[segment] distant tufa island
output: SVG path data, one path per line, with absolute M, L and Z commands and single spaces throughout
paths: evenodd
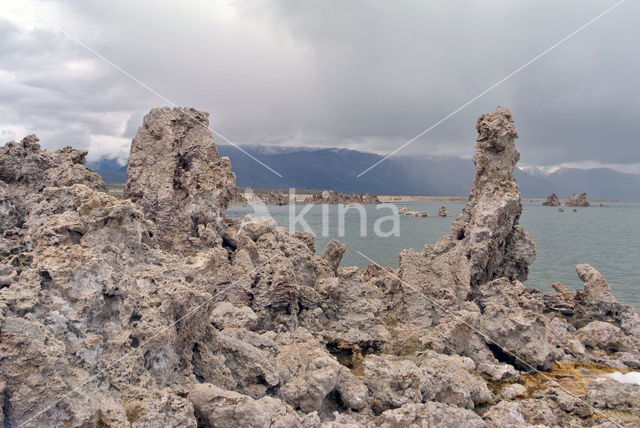
M 296 194 L 289 195 L 288 190 L 282 189 L 262 189 L 254 191 L 250 188 L 239 192 L 232 202 L 244 204 L 249 203 L 262 203 L 266 205 L 287 205 L 299 203 L 308 204 L 343 204 L 347 205 L 358 204 L 379 204 L 381 203 L 377 195 L 367 193 L 363 194 L 344 194 L 333 191 L 317 191 L 310 194 L 302 193 L 298 194 L 299 198 L 296 198 Z
M 575 193 L 568 197 L 565 203 L 565 206 L 572 207 L 587 207 L 591 206 L 590 202 L 587 199 L 587 195 L 588 194 L 584 193 L 579 194 Z M 547 198 L 542 204 L 543 206 L 560 207 L 562 204 L 558 197 L 555 193 L 551 193 Z

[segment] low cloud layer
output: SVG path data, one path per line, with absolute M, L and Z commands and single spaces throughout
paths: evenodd
M 31 0 L 0 7 L 0 134 L 5 141 L 36 132 L 45 147 L 52 149 L 67 145 L 90 149 L 90 158 L 108 156 L 126 160 L 128 145 L 147 110 L 167 103 L 71 39 L 71 35 L 176 104 L 196 107 L 211 112 L 212 127 L 236 143 L 318 147 L 344 147 L 387 154 L 614 4 L 610 1 L 438 2 L 330 2 L 263 2 L 193 1 L 178 6 L 151 1 L 131 2 L 43 2 Z M 634 54 L 640 33 L 637 20 L 640 4 L 627 1 L 402 151 L 401 154 L 449 155 L 470 156 L 473 151 L 475 118 L 501 104 L 510 108 L 516 120 L 523 165 L 552 167 L 559 165 L 606 165 L 634 171 L 640 161 L 640 146 L 634 143 L 640 127 L 640 59 Z

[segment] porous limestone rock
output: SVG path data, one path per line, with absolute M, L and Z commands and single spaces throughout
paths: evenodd
M 476 126 L 478 133 L 476 152 L 473 158 L 477 170 L 468 202 L 451 227 L 450 233 L 434 245 L 427 245 L 419 255 L 407 249 L 400 257 L 400 276 L 413 285 L 421 288 L 428 283 L 430 288 L 443 290 L 449 305 L 465 300 L 473 288 L 497 278 L 504 277 L 510 280 L 526 280 L 529 266 L 535 258 L 535 248 L 531 237 L 518 223 L 522 210 L 519 188 L 513 175 L 514 169 L 519 158 L 514 142 L 518 135 L 513 124 L 511 113 L 506 108 L 498 107 L 495 112 L 482 115 L 478 120 Z M 417 276 L 414 270 L 403 267 L 403 258 L 411 258 L 421 271 Z
M 65 147 L 55 152 L 42 151 L 36 135 L 29 135 L 22 139 L 20 143 L 10 142 L 0 149 L 0 180 L 11 186 L 12 192 L 15 197 L 22 197 L 40 192 L 46 187 L 58 187 L 81 183 L 95 190 L 106 191 L 107 189 L 99 175 L 84 166 L 88 152 Z
M 426 377 L 423 370 L 416 365 L 413 361 L 385 356 L 370 355 L 364 362 L 364 381 L 368 388 L 371 399 L 371 406 L 374 411 L 380 413 L 386 410 L 400 407 L 406 404 L 423 402 L 431 393 L 433 386 L 430 382 L 431 379 Z
M 631 337 L 627 337 L 620 328 L 607 322 L 597 321 L 593 321 L 577 331 L 577 336 L 585 347 L 592 349 L 599 349 L 614 353 L 626 351 L 633 349 L 633 342 Z
M 495 428 L 508 427 L 543 426 L 563 426 L 563 416 L 552 402 L 542 399 L 526 399 L 517 401 L 509 401 L 505 400 L 490 408 L 483 416 L 489 427 L 497 427 Z
M 482 374 L 496 380 L 501 380 L 505 377 L 515 375 L 515 370 L 510 366 L 512 371 L 505 372 L 506 368 L 500 368 L 497 364 L 498 362 L 487 345 L 485 338 L 478 334 L 479 324 L 481 313 L 477 305 L 473 302 L 466 302 L 460 310 L 452 311 L 445 315 L 441 321 L 420 337 L 420 342 L 426 347 L 440 353 L 465 356 L 470 358 L 477 363 L 479 368 L 484 366 L 485 370 L 480 370 Z
M 418 253 L 411 249 L 401 251 L 399 255 L 399 270 L 402 281 L 411 286 L 431 299 L 445 306 L 455 305 L 465 300 L 471 290 L 469 285 L 470 277 L 466 258 L 453 253 L 446 253 L 432 259 L 427 255 L 432 254 L 430 247 L 426 247 L 422 253 Z
M 422 400 L 431 401 L 436 401 L 464 408 L 473 408 L 475 404 L 488 402 L 493 396 L 488 389 L 484 381 L 470 373 L 475 367 L 473 361 L 467 358 L 442 355 L 434 352 L 428 352 L 417 357 L 416 361 L 385 356 L 369 356 L 364 363 L 364 381 L 368 388 L 372 397 L 372 408 L 375 412 L 379 412 Z
M 513 384 L 502 387 L 500 391 L 500 396 L 505 399 L 512 400 L 516 398 L 520 398 L 524 397 L 527 393 L 527 389 L 523 385 L 519 384 Z
M 591 266 L 587 264 L 580 264 L 575 267 L 579 278 L 585 283 L 584 293 L 580 293 L 578 297 L 588 301 L 595 302 L 611 303 L 616 302 L 610 286 L 599 272 Z
M 514 168 L 520 157 L 514 143 L 518 135 L 513 125 L 513 119 L 508 109 L 498 107 L 494 113 L 482 115 L 475 126 L 479 134 L 473 159 L 476 169 L 475 179 L 469 197 L 470 201 L 464 208 L 462 217 L 453 224 L 449 239 L 461 241 L 467 246 L 465 255 L 470 256 L 471 285 L 476 286 L 496 278 L 505 277 L 511 280 L 526 280 L 528 273 L 528 266 L 535 260 L 535 247 L 529 234 L 518 224 L 522 209 L 519 188 L 513 175 Z
M 240 230 L 244 231 L 244 233 L 248 235 L 251 240 L 255 241 L 263 235 L 267 233 L 272 232 L 277 226 L 276 222 L 273 218 L 263 217 L 255 219 L 248 218 L 244 217 L 239 226 Z
M 430 400 L 454 405 L 464 408 L 473 409 L 476 405 L 489 402 L 493 397 L 486 384 L 479 376 L 472 374 L 476 367 L 472 359 L 455 355 L 445 355 L 430 351 L 417 355 L 418 365 L 432 381 L 433 388 L 429 395 Z
M 142 279 L 148 274 L 158 282 L 162 276 L 150 266 L 144 266 L 143 260 L 150 247 L 149 225 L 139 210 L 129 201 L 120 201 L 104 193 L 95 191 L 81 184 L 68 187 L 49 187 L 39 194 L 40 201 L 34 205 L 22 228 L 31 259 L 22 261 L 16 282 L 0 291 L 0 304 L 8 310 L 2 321 L 2 362 L 0 371 L 5 374 L 5 421 L 12 426 L 26 423 L 40 425 L 43 419 L 49 424 L 106 424 L 119 425 L 132 420 L 145 427 L 155 422 L 195 426 L 192 407 L 185 400 L 162 387 L 178 374 L 172 370 L 180 363 L 180 348 L 189 335 L 175 327 L 160 331 L 158 325 L 170 327 L 174 319 L 187 312 L 186 305 L 204 302 L 207 297 L 200 292 L 186 288 L 168 270 L 165 275 L 169 283 L 149 283 Z M 151 338 L 143 354 L 127 355 L 146 338 Z M 93 393 L 67 394 L 77 387 L 81 389 L 84 381 Z M 117 396 L 101 391 L 105 382 L 121 392 Z M 126 273 L 132 269 L 142 271 L 137 279 Z M 93 375 L 99 375 L 99 381 L 92 381 Z M 41 418 L 34 422 L 28 422 L 35 417 Z
M 19 258 L 23 258 L 26 253 L 21 229 L 33 205 L 39 202 L 43 190 L 47 187 L 55 187 L 66 186 L 77 183 L 85 185 L 93 190 L 106 191 L 107 189 L 100 176 L 84 166 L 87 151 L 75 150 L 68 146 L 52 153 L 41 149 L 38 138 L 34 135 L 28 135 L 18 143 L 13 141 L 0 148 L 0 258 L 12 254 Z
M 621 383 L 615 380 L 609 379 L 600 379 L 590 383 L 585 398 L 586 402 L 599 409 L 613 409 L 621 411 L 634 412 L 640 412 L 640 385 L 629 383 Z
M 148 219 L 154 222 L 158 241 L 165 250 L 182 246 L 192 238 L 206 242 L 215 243 L 221 227 L 223 213 L 235 195 L 235 176 L 232 172 L 229 158 L 220 158 L 209 127 L 208 114 L 192 108 L 154 108 L 147 114 L 132 143 L 128 166 L 124 197 L 131 199 L 140 206 Z
M 325 413 L 331 413 L 339 403 L 350 409 L 361 410 L 367 405 L 367 390 L 362 381 L 354 376 L 347 368 L 343 366 L 322 347 L 310 335 L 302 333 L 293 335 L 280 346 L 276 359 L 281 386 L 278 395 L 285 401 L 307 413 L 318 411 Z
M 332 268 L 336 273 L 340 264 L 345 251 L 347 246 L 335 240 L 331 240 L 327 245 L 322 253 L 321 258 L 326 261 Z
M 301 417 L 288 405 L 277 399 L 267 396 L 258 400 L 232 391 L 226 391 L 210 383 L 196 384 L 188 394 L 188 398 L 193 404 L 200 425 L 214 428 L 239 427 L 292 427 L 302 427 Z
M 526 370 L 533 368 L 548 368 L 552 362 L 560 358 L 563 354 L 557 343 L 554 343 L 549 333 L 548 322 L 546 318 L 542 313 L 543 304 L 538 291 L 527 287 L 518 281 L 510 282 L 504 277 L 482 285 L 477 289 L 476 300 L 482 312 L 479 322 L 479 329 L 488 337 L 487 344 L 509 362 Z
M 531 241 L 517 224 L 521 200 L 511 173 L 518 157 L 512 142 L 515 134 L 508 111 L 501 108 L 478 121 L 477 176 L 468 204 L 446 238 L 420 252 L 402 251 L 397 269 L 376 266 L 338 268 L 345 246 L 334 241 L 317 257 L 313 235 L 302 232 L 291 233 L 268 219 L 224 218 L 224 210 L 236 189 L 227 161 L 218 158 L 202 112 L 181 109 L 154 109 L 147 117 L 134 142 L 129 187 L 131 199 L 119 200 L 106 194 L 100 178 L 82 165 L 86 153 L 68 149 L 52 153 L 42 150 L 31 136 L 0 149 L 0 358 L 0 391 L 3 403 L 0 419 L 5 426 L 211 426 L 310 427 L 479 426 L 529 423 L 576 426 L 590 416 L 578 404 L 549 387 L 521 400 L 506 393 L 529 378 L 514 368 L 530 369 L 510 359 L 492 338 L 536 366 L 546 367 L 551 361 L 604 363 L 623 368 L 638 364 L 638 318 L 632 308 L 616 303 L 606 282 L 594 269 L 578 267 L 586 290 L 566 294 L 541 292 L 520 283 L 533 256 Z M 635 407 L 624 404 L 622 393 L 602 393 L 590 385 L 591 398 L 632 420 Z M 493 396 L 487 382 L 497 391 L 503 382 L 514 385 Z M 482 420 L 475 412 L 492 405 Z M 609 343 L 620 338 L 626 346 Z
M 593 413 L 592 407 L 579 396 L 568 393 L 566 389 L 560 388 L 556 386 L 552 386 L 534 392 L 532 395 L 533 398 L 537 398 L 546 399 L 550 401 L 555 402 L 562 411 L 568 414 L 574 415 L 581 418 L 589 418 Z
M 427 403 L 410 404 L 406 404 L 396 409 L 384 411 L 377 419 L 376 424 L 381 428 L 412 427 L 429 428 L 427 427 L 448 428 L 466 427 L 471 428 L 482 428 L 486 427 L 486 423 L 477 415 L 471 411 L 454 406 L 435 402 L 425 402 Z
M 577 275 L 585 284 L 584 290 L 575 290 L 575 295 L 573 300 L 574 308 L 570 321 L 576 328 L 580 328 L 594 321 L 604 321 L 621 328 L 625 334 L 632 336 L 636 338 L 640 337 L 640 317 L 631 306 L 618 303 L 612 294 L 611 287 L 597 270 L 588 264 L 580 264 L 576 266 Z

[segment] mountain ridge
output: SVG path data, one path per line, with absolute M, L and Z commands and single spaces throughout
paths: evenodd
M 398 195 L 462 196 L 468 195 L 468 183 L 474 179 L 474 166 L 471 159 L 449 156 L 396 156 L 389 158 L 359 178 L 357 174 L 384 158 L 382 155 L 341 148 L 313 148 L 242 146 L 240 147 L 284 176 L 279 177 L 233 146 L 218 144 L 220 155 L 229 157 L 239 186 L 259 188 L 289 188 L 329 189 L 341 192 L 367 192 L 379 194 Z M 516 169 L 515 174 L 524 197 L 533 198 L 542 198 L 553 192 L 562 197 L 575 193 L 587 192 L 589 199 L 602 200 L 640 200 L 640 175 L 620 172 L 607 168 L 584 169 L 570 168 L 562 168 L 545 175 L 534 169 Z M 103 158 L 86 164 L 101 175 L 106 183 L 123 183 L 126 178 L 126 165 L 122 166 L 114 159 Z

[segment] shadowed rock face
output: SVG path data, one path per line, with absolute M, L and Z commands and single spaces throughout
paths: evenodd
M 231 171 L 230 160 L 219 156 L 209 125 L 208 114 L 191 108 L 155 108 L 147 114 L 132 143 L 124 196 L 131 199 L 141 207 L 147 218 L 155 222 L 158 242 L 165 248 L 184 246 L 186 242 L 219 242 L 219 233 L 224 212 L 235 195 L 235 176 Z
M 559 200 L 557 195 L 555 193 L 551 193 L 543 203 L 542 205 L 545 206 L 554 206 L 552 207 L 560 206 L 561 204 Z
M 54 153 L 41 150 L 34 135 L 0 148 L 0 377 L 0 422 L 6 426 L 206 426 L 312 427 L 355 426 L 503 426 L 533 424 L 580 426 L 591 413 L 546 384 L 530 398 L 516 401 L 523 371 L 560 361 L 566 364 L 608 364 L 619 369 L 640 367 L 640 320 L 632 308 L 617 304 L 605 279 L 588 264 L 576 268 L 586 287 L 582 292 L 545 293 L 520 283 L 534 254 L 531 239 L 517 224 L 521 210 L 518 190 L 512 174 L 518 155 L 512 142 L 516 135 L 508 110 L 500 108 L 478 120 L 477 173 L 469 202 L 445 238 L 421 252 L 402 251 L 399 269 L 339 267 L 346 246 L 332 240 L 318 258 L 313 235 L 301 232 L 292 234 L 269 218 L 224 218 L 224 211 L 236 187 L 227 161 L 218 157 L 204 114 L 197 110 L 152 109 L 134 140 L 127 185 L 129 199 L 119 200 L 103 192 L 101 179 L 82 165 L 85 153 L 68 148 Z M 632 418 L 624 396 L 639 396 L 640 386 L 598 388 L 594 384 L 585 397 L 597 407 L 612 408 Z M 479 405 L 489 409 L 482 417 L 475 411 Z M 494 392 L 506 383 L 515 384 L 498 394 Z

